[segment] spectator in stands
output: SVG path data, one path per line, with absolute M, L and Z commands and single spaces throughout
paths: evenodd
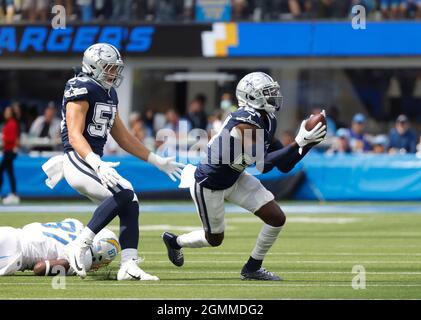
M 79 8 L 81 15 L 82 21 L 86 23 L 89 22 L 91 22 L 93 19 L 93 5 L 92 0 L 76 0 L 76 3 Z
M 349 0 L 318 0 L 318 17 L 321 18 L 345 18 L 348 14 L 350 10 L 351 5 L 351 1 Z
M 15 116 L 16 121 L 18 122 L 19 128 L 20 133 L 27 132 L 27 126 L 26 128 L 24 117 L 23 119 L 22 109 L 19 103 L 15 101 L 11 105 L 13 112 Z
M 358 5 L 362 5 L 365 8 L 367 16 L 369 15 L 376 10 L 377 5 L 376 1 L 378 0 L 353 0 L 352 2 L 352 6 Z M 352 7 L 351 8 L 352 10 Z
M 135 123 L 141 119 L 141 116 L 139 112 L 135 111 L 133 112 L 131 112 L 129 116 L 129 128 L 131 129 L 133 128 Z
M 49 1 L 47 0 L 23 0 L 22 5 L 23 16 L 31 22 L 40 21 L 47 21 L 47 20 L 49 13 Z
M 415 2 L 415 6 L 416 16 L 414 16 L 418 19 L 421 19 L 421 1 L 417 0 Z
M 388 142 L 388 138 L 386 135 L 382 134 L 375 136 L 372 142 L 373 146 L 373 153 L 380 154 L 387 153 Z
M 183 127 L 187 128 L 187 132 L 191 130 L 191 126 L 190 121 L 187 120 L 183 118 L 181 120 L 178 113 L 175 109 L 171 108 L 165 113 L 166 121 L 164 128 L 173 130 L 175 133 L 179 133 L 181 128 Z
M 202 95 L 198 95 L 190 104 L 187 111 L 187 119 L 190 123 L 192 128 L 197 128 L 201 129 L 206 130 L 207 126 L 207 116 L 205 111 L 205 107 L 204 102 L 205 104 L 206 98 Z
M 250 9 L 248 1 L 244 0 L 232 0 L 231 3 L 232 7 L 232 11 L 231 18 L 234 21 L 238 21 L 247 20 L 250 16 Z
M 224 119 L 231 113 L 235 111 L 236 111 L 237 107 L 236 106 L 233 102 L 233 98 L 231 93 L 230 93 L 227 92 L 222 94 L 220 102 L 220 109 L 222 112 L 222 120 L 226 120 Z
M 154 137 L 155 135 L 154 122 L 155 118 L 155 114 L 153 110 L 149 108 L 145 111 L 143 119 L 144 119 L 144 121 L 145 133 L 147 137 Z
M 4 17 L 4 21 L 7 23 L 12 23 L 15 10 L 14 1 L 12 0 L 1 0 L 0 3 L 0 22 L 2 22 Z M 3 10 L 4 7 L 5 13 Z
M 223 120 L 223 114 L 222 110 L 218 110 L 216 111 L 208 117 L 208 126 L 207 128 L 208 136 L 211 137 L 218 133 L 221 128 L 222 128 Z
M 54 102 L 50 102 L 44 112 L 44 115 L 38 117 L 32 124 L 29 132 L 30 136 L 34 137 L 45 138 L 49 138 L 52 144 L 60 141 L 60 126 L 61 122 L 59 118 L 55 117 L 57 112 Z M 53 146 L 40 146 L 38 147 L 34 147 L 33 150 L 40 151 L 49 151 L 53 150 Z
M 61 5 L 65 7 L 66 11 L 66 15 L 67 19 L 68 19 L 75 20 L 73 19 L 77 16 L 74 15 L 74 9 L 73 4 L 74 6 L 74 0 L 55 0 L 54 3 L 54 5 Z
M 160 22 L 169 22 L 176 21 L 182 16 L 183 10 L 184 5 L 183 0 L 162 0 L 158 1 L 153 1 L 150 6 L 153 8 L 153 12 L 155 17 L 155 21 Z
M 359 113 L 354 115 L 352 122 L 350 133 L 350 145 L 353 152 L 366 152 L 371 150 L 370 143 L 369 143 L 365 133 L 365 126 L 366 118 L 363 114 Z
M 417 152 L 416 155 L 417 157 L 421 157 L 421 136 L 420 134 L 418 144 L 416 148 L 417 148 Z
M 3 204 L 17 204 L 21 201 L 17 195 L 16 182 L 14 173 L 14 169 L 13 162 L 16 157 L 19 144 L 19 127 L 14 114 L 11 106 L 6 107 L 4 112 L 5 124 L 2 131 L 3 149 L 3 156 L 0 167 L 0 191 L 3 183 L 3 174 L 5 169 L 9 177 L 9 180 L 11 188 L 11 193 L 7 197 L 3 199 Z
M 131 11 L 133 3 L 133 1 L 131 0 L 113 0 L 112 3 L 112 20 L 117 21 L 129 21 L 131 17 Z
M 389 149 L 389 153 L 393 154 L 398 153 L 415 153 L 418 140 L 418 134 L 415 130 L 411 128 L 409 120 L 406 115 L 403 114 L 398 116 L 395 123 L 395 127 L 391 129 L 389 136 L 390 142 Z
M 336 129 L 342 128 L 346 128 L 347 127 L 346 123 L 345 123 L 340 120 L 340 114 L 339 110 L 336 106 L 332 106 L 328 109 L 327 113 L 328 127 L 328 133 L 329 131 L 329 125 L 332 124 L 332 125 L 335 129 L 335 133 L 336 133 Z
M 144 128 L 143 121 L 141 120 L 137 120 L 139 121 L 136 121 L 133 127 L 132 132 L 135 137 L 140 141 L 143 142 L 146 136 Z
M 380 7 L 382 14 L 385 19 L 390 18 L 395 19 L 399 17 L 403 17 L 406 15 L 407 5 L 407 0 L 380 0 Z
M 327 151 L 326 153 L 329 154 L 338 154 L 336 153 L 344 154 L 351 153 L 352 151 L 350 144 L 350 133 L 349 129 L 341 128 L 336 132 L 336 136 L 331 146 Z

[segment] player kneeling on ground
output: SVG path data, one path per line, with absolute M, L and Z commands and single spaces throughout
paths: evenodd
M 323 140 L 326 134 L 326 125 L 321 121 L 312 126 L 309 121 L 303 121 L 294 143 L 284 147 L 275 137 L 277 122 L 274 112 L 280 109 L 282 104 L 282 97 L 278 83 L 265 73 L 255 72 L 247 75 L 237 84 L 236 93 L 239 104 L 238 110 L 230 114 L 225 121 L 219 133 L 211 139 L 208 145 L 208 162 L 200 164 L 196 167 L 189 165 L 183 170 L 180 187 L 189 187 L 203 225 L 203 230 L 195 231 L 177 236 L 166 231 L 162 237 L 167 248 L 170 261 L 177 266 L 182 266 L 184 262 L 182 248 L 216 247 L 222 243 L 224 236 L 224 200 L 234 203 L 250 211 L 263 220 L 264 224 L 251 255 L 241 271 L 241 278 L 245 280 L 282 280 L 279 276 L 262 268 L 263 259 L 276 240 L 286 220 L 284 213 L 275 201 L 272 193 L 265 189 L 258 179 L 244 170 L 255 162 L 257 170 L 265 173 L 276 167 L 283 172 L 288 172 L 304 157 L 311 147 Z M 253 161 L 253 157 L 257 154 L 260 147 L 262 158 Z M 324 113 L 312 119 L 320 118 L 324 119 Z M 239 143 L 241 148 L 233 147 Z
M 0 276 L 9 275 L 13 275 L 18 271 L 33 270 L 36 275 L 53 275 L 61 273 L 62 267 L 66 271 L 66 275 L 76 275 L 75 270 L 71 268 L 65 254 L 65 247 L 74 240 L 84 227 L 82 223 L 75 219 L 66 219 L 60 222 L 38 223 L 32 223 L 27 225 L 22 228 L 0 227 Z M 111 230 L 105 228 L 94 237 L 92 244 L 84 257 L 84 261 L 87 266 L 87 271 L 95 271 L 111 263 L 121 250 L 120 245 L 116 236 Z

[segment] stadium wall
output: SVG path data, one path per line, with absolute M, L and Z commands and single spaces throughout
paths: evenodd
M 286 175 L 281 173 L 275 169 L 264 175 L 257 175 L 258 178 L 281 198 L 287 197 L 291 199 L 306 200 L 421 200 L 421 160 L 413 155 L 399 155 L 395 156 L 385 155 L 329 155 L 313 153 L 308 156 L 290 173 Z M 120 161 L 119 172 L 122 176 L 129 179 L 138 193 L 147 195 L 147 198 L 163 198 L 170 197 L 179 192 L 178 183 L 173 182 L 163 173 L 154 167 L 131 156 L 103 157 L 111 161 Z M 44 182 L 46 177 L 40 166 L 48 159 L 39 156 L 34 158 L 26 155 L 21 155 L 15 160 L 16 176 L 18 183 L 18 192 L 22 197 L 31 198 L 75 198 L 79 195 L 63 180 L 52 190 L 47 187 Z M 10 191 L 7 182 L 3 189 L 3 195 Z M 189 198 L 188 192 L 180 192 L 182 198 Z M 297 177 L 300 172 L 304 173 L 304 178 Z

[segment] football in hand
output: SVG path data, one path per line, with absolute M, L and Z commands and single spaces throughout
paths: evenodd
M 69 264 L 67 260 L 63 259 L 59 259 L 57 260 L 48 260 L 40 261 L 36 263 L 33 270 L 36 275 L 41 276 L 46 276 L 53 275 L 62 274 L 63 268 L 64 268 L 66 274 L 69 269 Z
M 326 125 L 326 120 L 325 116 L 321 113 L 318 114 L 312 115 L 311 115 L 309 119 L 306 121 L 305 128 L 307 131 L 311 131 L 320 121 L 322 124 L 322 125 Z

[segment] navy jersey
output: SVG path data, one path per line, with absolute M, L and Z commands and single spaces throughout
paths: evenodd
M 252 108 L 246 107 L 242 107 L 230 114 L 225 121 L 219 133 L 211 139 L 208 145 L 207 156 L 207 163 L 203 163 L 199 164 L 195 172 L 195 180 L 203 187 L 214 190 L 221 190 L 226 189 L 232 186 L 247 167 L 253 164 L 245 160 L 244 150 L 234 147 L 234 137 L 230 136 L 231 129 L 241 123 L 245 123 L 253 125 L 260 129 L 264 129 L 264 152 L 266 153 L 272 142 L 276 131 L 277 122 L 274 114 L 266 113 L 261 113 Z M 224 141 L 229 141 L 229 143 L 224 143 Z
M 66 106 L 69 101 L 87 101 L 89 105 L 85 121 L 83 135 L 94 152 L 100 156 L 103 156 L 103 148 L 107 140 L 107 137 L 113 125 L 117 110 L 118 101 L 117 94 L 114 88 L 107 90 L 102 85 L 92 78 L 82 73 L 66 82 L 62 104 L 62 115 L 61 134 L 64 147 L 64 152 L 72 151 L 73 149 L 69 141 L 66 119 Z

